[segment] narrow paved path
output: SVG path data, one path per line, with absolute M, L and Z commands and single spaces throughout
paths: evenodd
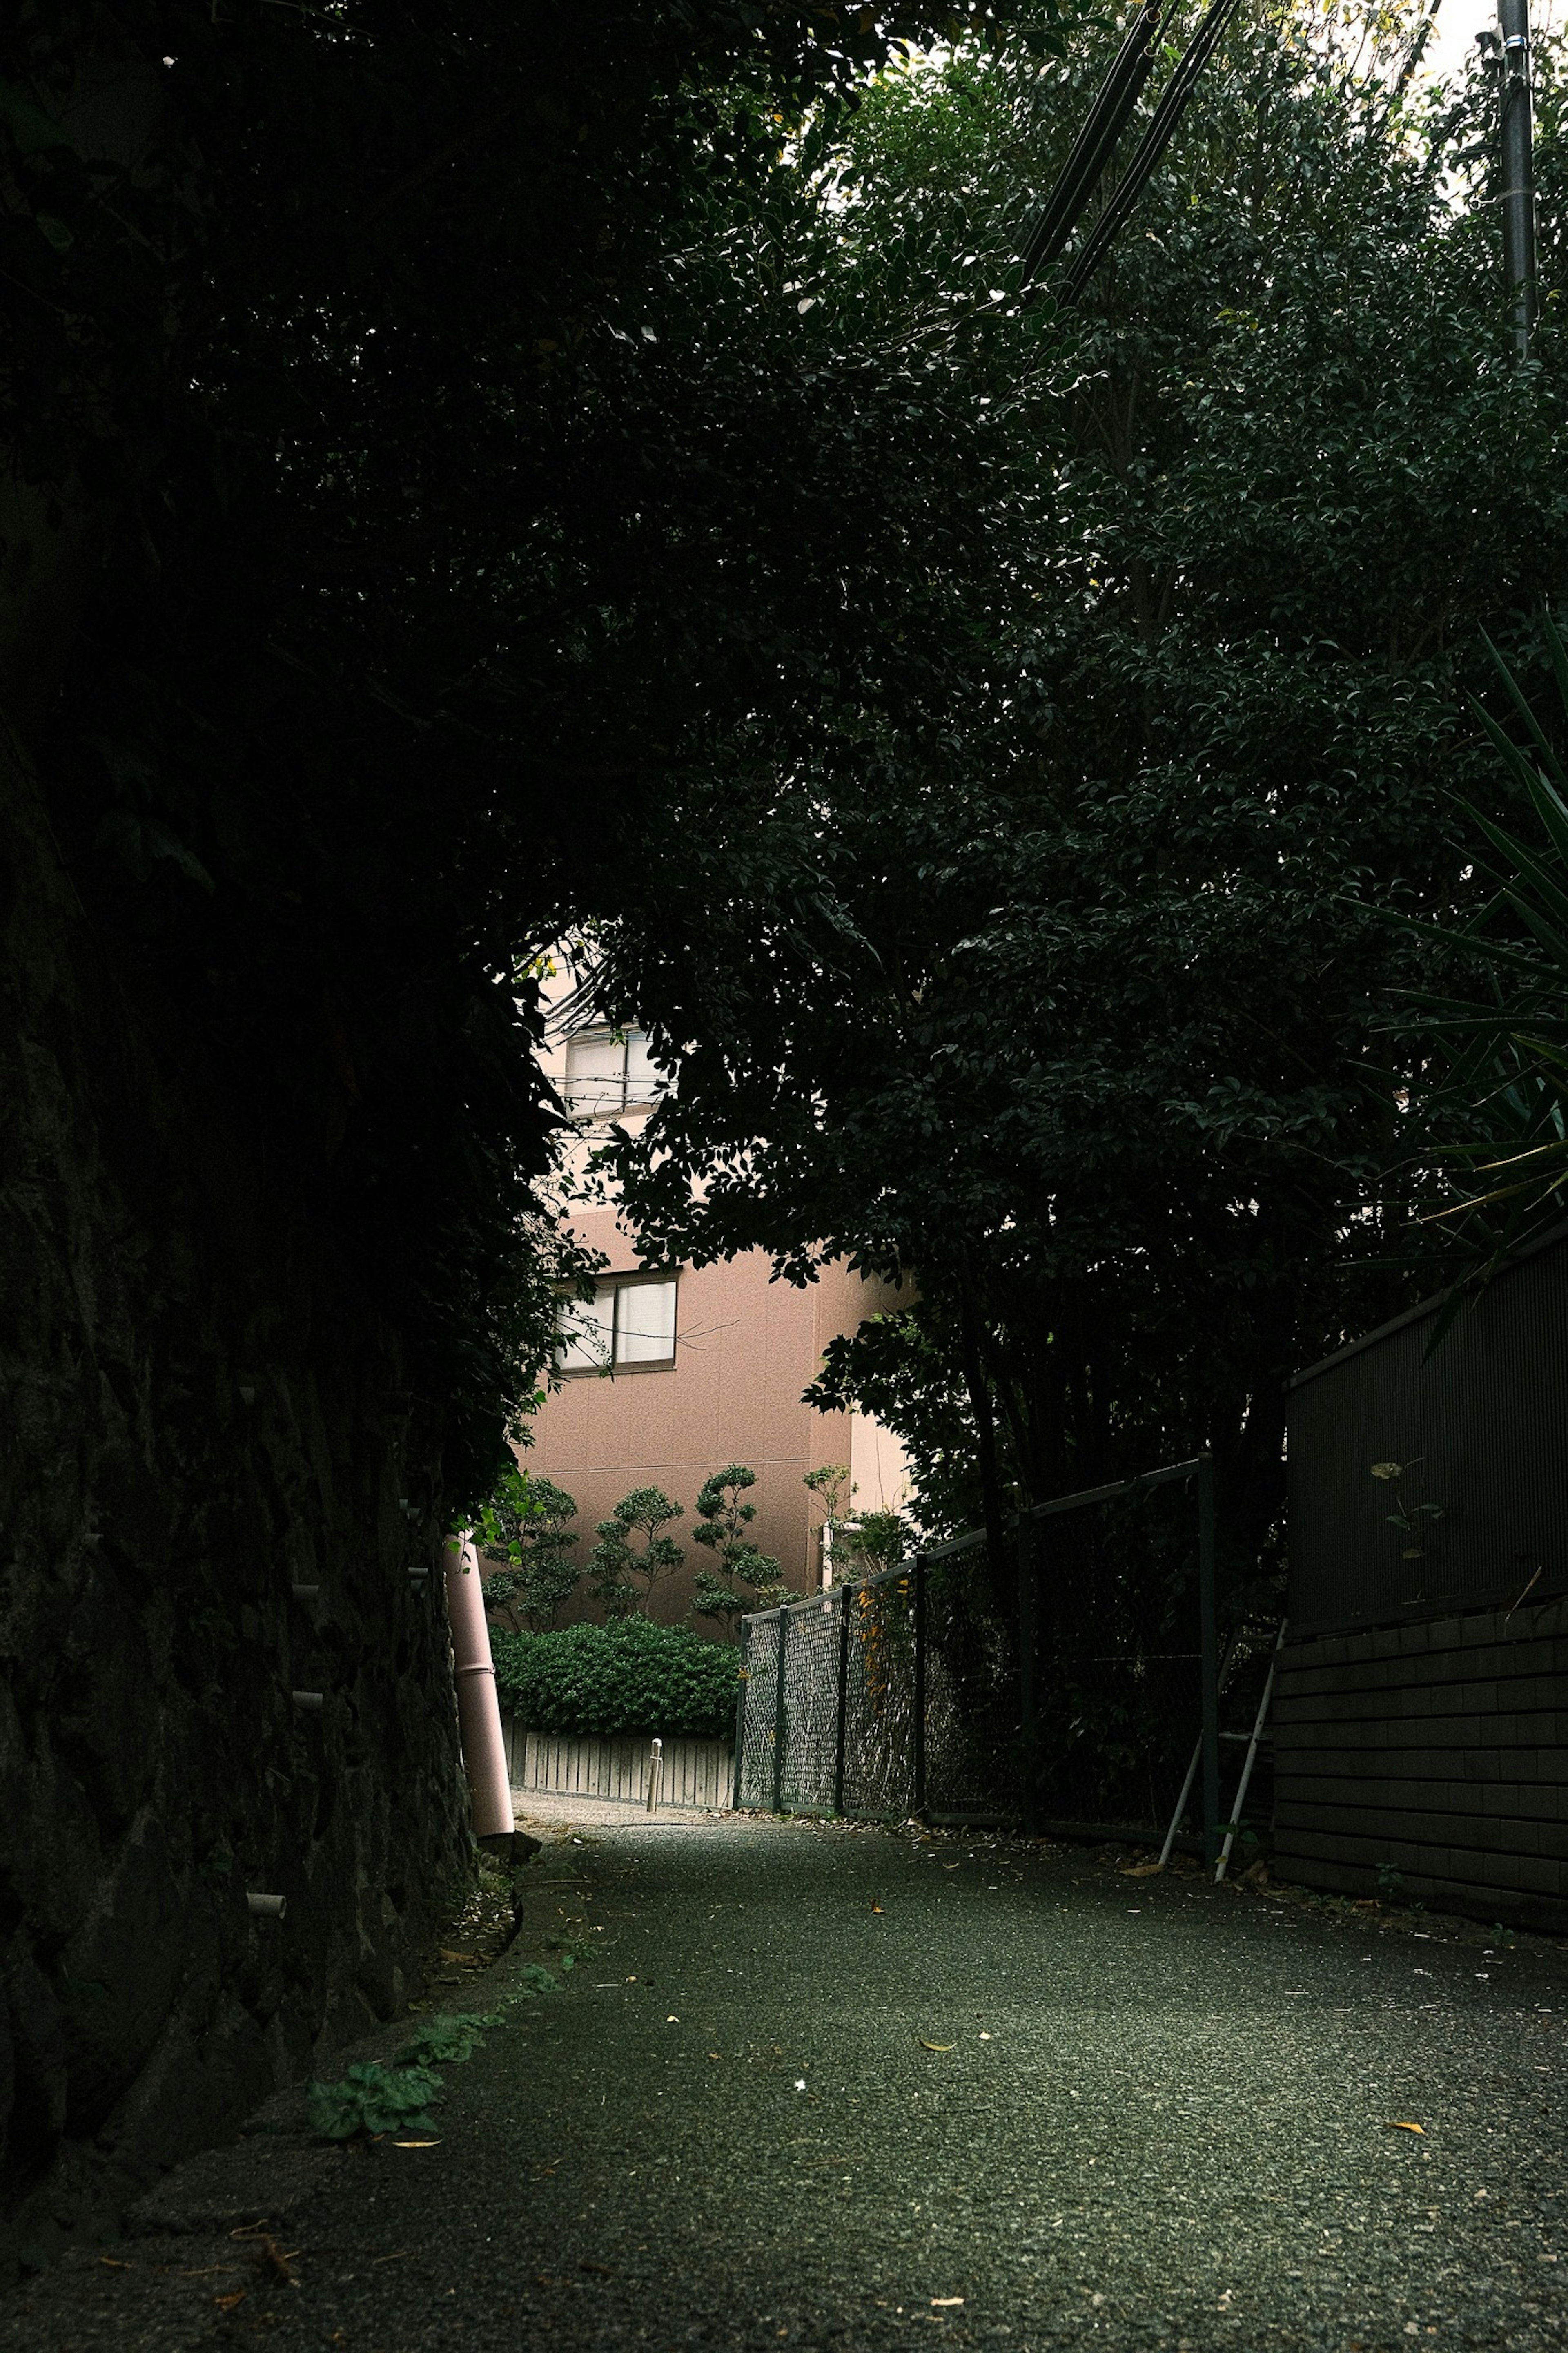
M 222 2313 L 206 2301 L 194 2343 L 261 2334 L 275 2347 L 392 2353 L 648 2347 L 910 2346 L 1257 2348 L 1557 2347 L 1568 2322 L 1562 2093 L 1568 1974 L 1557 1949 L 1485 1953 L 1480 1938 L 1210 1889 L 1193 1878 L 1132 1879 L 1089 1860 L 819 1824 L 635 1825 L 567 1838 L 539 1863 L 532 1902 L 588 1948 L 565 1992 L 519 2007 L 472 2062 L 447 2069 L 437 2146 L 349 2156 L 289 2232 L 297 2288 L 247 2274 L 244 2301 Z M 100 2341 L 86 2327 L 37 2346 Z

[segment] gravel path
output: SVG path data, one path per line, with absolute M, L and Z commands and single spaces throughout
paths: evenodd
M 242 2272 L 202 2276 L 201 2258 L 238 2260 L 226 2238 L 142 2241 L 117 2251 L 127 2268 L 47 2275 L 0 2342 L 44 2353 L 235 2341 L 367 2353 L 501 2348 L 566 2353 L 625 2347 L 926 2346 L 1234 2348 L 1558 2347 L 1568 2319 L 1561 2092 L 1568 1973 L 1554 1946 L 1488 1954 L 1479 1931 L 1211 1889 L 1193 1876 L 1134 1879 L 1087 1856 L 808 1823 L 584 1825 L 532 1866 L 532 1950 L 550 1915 L 586 1948 L 563 1993 L 521 2006 L 471 2062 L 447 2069 L 438 2146 L 333 2156 L 284 2240 L 299 2285 L 288 2286 L 241 2241 Z M 485 2007 L 521 1969 L 527 1943 L 454 2005 Z

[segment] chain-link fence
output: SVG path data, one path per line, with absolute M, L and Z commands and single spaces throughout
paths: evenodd
M 1016 1814 L 1021 1804 L 1017 1655 L 1005 1617 L 991 1597 L 978 1537 L 746 1620 L 743 1693 L 737 1739 L 737 1805 L 875 1819 Z
M 900 1567 L 748 1619 L 736 1760 L 737 1806 L 880 1819 L 984 1820 L 1163 1833 L 1202 1735 L 1190 1815 L 1212 1841 L 1219 1803 L 1222 1720 L 1247 1725 L 1273 1629 L 1240 1629 L 1222 1677 L 1215 1629 L 1213 1496 L 1208 1458 L 1202 1457 L 1037 1507 L 1013 1524 L 998 1563 L 979 1532 L 917 1555 Z

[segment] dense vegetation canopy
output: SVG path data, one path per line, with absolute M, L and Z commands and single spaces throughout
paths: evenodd
M 1074 314 L 1010 299 L 1025 192 L 1047 182 L 1113 34 L 1086 22 L 1047 56 L 1019 33 L 881 79 L 812 168 L 782 163 L 753 217 L 649 280 L 644 382 L 689 368 L 703 439 L 737 371 L 753 380 L 797 489 L 791 538 L 819 554 L 818 595 L 784 636 L 775 596 L 765 667 L 737 724 L 687 731 L 667 769 L 662 819 L 631 835 L 605 949 L 605 1002 L 651 1026 L 679 1083 L 617 1165 L 656 1245 L 699 1257 L 760 1244 L 795 1277 L 835 1251 L 917 1276 L 921 1303 L 837 1345 L 817 1393 L 884 1413 L 913 1443 L 927 1516 L 940 1525 L 1216 1446 L 1233 1545 L 1254 1560 L 1278 1518 L 1285 1378 L 1432 1279 L 1411 1250 L 1389 1021 L 1445 951 L 1380 917 L 1411 906 L 1463 917 L 1484 891 L 1458 790 L 1495 811 L 1511 789 L 1462 697 L 1487 683 L 1483 626 L 1535 677 L 1540 603 L 1561 593 L 1568 539 L 1558 265 L 1563 154 L 1555 56 L 1540 71 L 1539 166 L 1547 300 L 1531 361 L 1510 366 L 1491 195 L 1495 92 L 1482 66 L 1448 90 L 1405 79 L 1412 17 L 1298 6 L 1237 23 L 1121 249 Z M 817 489 L 839 435 L 871 459 Z M 812 436 L 790 439 L 796 382 L 812 386 Z M 737 592 L 779 551 L 745 545 Z
M 1405 1143 L 1389 1079 L 1391 1008 L 1455 951 L 1376 919 L 1387 907 L 1463 920 L 1481 889 L 1456 788 L 1499 815 L 1516 790 L 1464 710 L 1485 624 L 1532 688 L 1537 608 L 1561 592 L 1568 537 L 1560 291 L 1563 147 L 1555 54 L 1539 75 L 1543 318 L 1531 362 L 1510 366 L 1492 206 L 1495 92 L 1481 67 L 1447 90 L 1409 76 L 1413 13 L 1302 0 L 1238 18 L 1125 237 L 1076 311 L 1018 297 L 1016 256 L 1119 35 L 1106 16 L 1066 7 L 623 5 L 593 15 L 556 6 L 212 10 L 195 0 L 23 5 L 0 51 L 10 522 L 3 621 L 11 705 L 83 904 L 170 1042 L 268 1156 L 268 1185 L 333 1234 L 365 1300 L 417 1335 L 420 1386 L 447 1417 L 451 1499 L 487 1492 L 505 1418 L 530 1392 L 574 1256 L 542 1191 L 557 1118 L 535 1060 L 540 950 L 569 923 L 598 943 L 602 1009 L 647 1027 L 679 1082 L 618 1166 L 650 1250 L 700 1258 L 761 1244 L 796 1279 L 832 1252 L 918 1278 L 921 1303 L 836 1347 L 819 1392 L 885 1413 L 910 1439 L 932 1525 L 1216 1443 L 1238 1543 L 1256 1549 L 1277 1515 L 1284 1377 L 1408 1290 L 1382 1204 Z

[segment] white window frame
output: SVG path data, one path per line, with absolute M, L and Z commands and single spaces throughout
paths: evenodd
M 557 1355 L 554 1370 L 562 1380 L 669 1370 L 675 1366 L 679 1344 L 679 1272 L 658 1271 L 603 1278 L 595 1285 L 595 1305 L 608 1297 L 611 1308 L 608 1332 L 610 1354 L 602 1361 L 567 1366 Z M 670 1293 L 668 1354 L 656 1356 L 633 1356 L 621 1355 L 622 1336 L 630 1336 L 622 1321 L 628 1310 L 623 1305 L 638 1293 L 667 1286 Z M 575 1307 L 585 1303 L 568 1299 L 561 1301 L 561 1322 Z M 558 1346 L 562 1335 L 558 1322 Z
M 586 1124 L 614 1118 L 627 1111 L 651 1108 L 668 1087 L 668 1081 L 653 1071 L 646 1087 L 632 1088 L 630 1070 L 634 1048 L 647 1046 L 647 1033 L 637 1027 L 621 1030 L 601 1026 L 574 1030 L 567 1037 L 563 1092 L 569 1116 Z M 571 1062 L 574 1050 L 584 1045 L 618 1048 L 617 1069 L 602 1079 L 580 1082 L 605 1088 L 606 1099 L 589 1107 L 574 1103 Z

